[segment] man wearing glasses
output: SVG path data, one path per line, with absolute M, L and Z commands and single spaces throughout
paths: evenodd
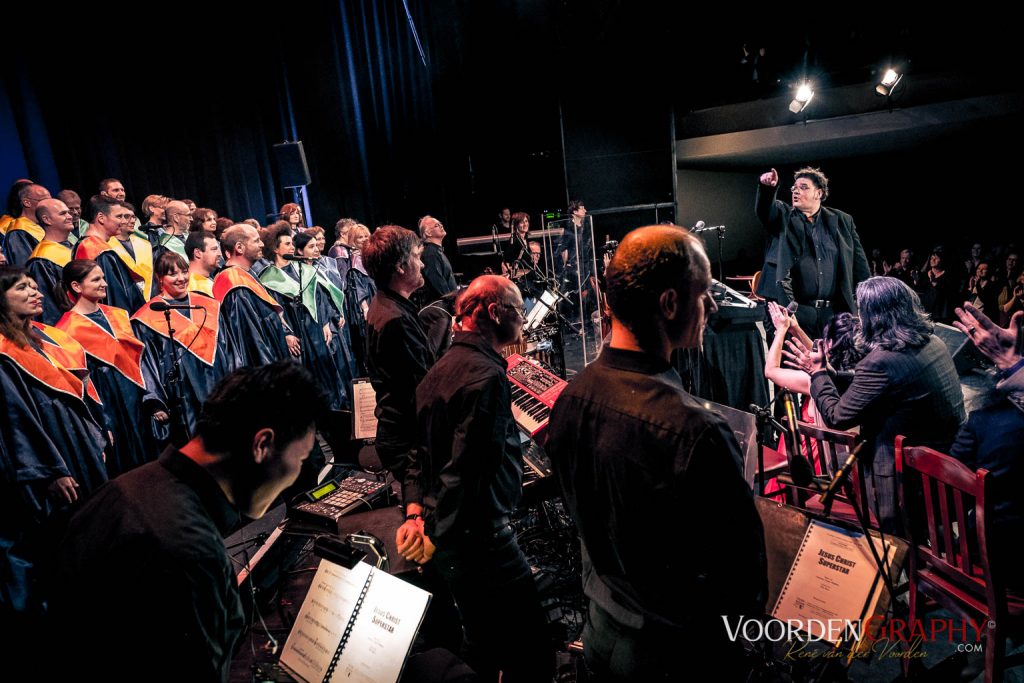
M 856 285 L 870 276 L 867 259 L 851 215 L 821 205 L 828 195 L 828 178 L 817 168 L 805 167 L 795 172 L 791 207 L 775 198 L 780 177 L 774 168 L 760 176 L 755 211 L 769 235 L 761 277 L 756 293 L 783 306 L 795 302 L 799 305 L 795 314 L 802 328 L 813 338 L 821 336 L 823 327 L 838 311 L 856 311 L 854 296 Z M 765 328 L 771 337 L 773 327 L 766 324 Z
M 168 201 L 164 210 L 165 225 L 154 232 L 148 233 L 153 247 L 154 261 L 159 259 L 160 255 L 166 251 L 172 251 L 189 260 L 185 251 L 184 242 L 192 220 L 190 211 L 187 204 L 179 200 Z
M 521 498 L 523 465 L 518 430 L 513 419 L 511 390 L 501 349 L 522 339 L 523 301 L 516 285 L 500 275 L 482 275 L 459 294 L 456 305 L 457 327 L 451 348 L 434 364 L 416 389 L 416 423 L 418 440 L 405 481 L 407 521 L 399 530 L 395 544 L 406 559 L 430 564 L 442 575 L 456 602 L 464 631 L 463 658 L 484 681 L 496 681 L 500 670 L 505 681 L 551 681 L 554 657 L 531 571 L 508 520 Z

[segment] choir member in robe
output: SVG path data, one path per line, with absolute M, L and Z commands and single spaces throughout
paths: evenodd
M 141 367 L 143 344 L 134 334 L 127 314 L 124 310 L 98 303 L 106 296 L 108 287 L 102 270 L 96 262 L 87 260 L 73 260 L 65 267 L 63 278 L 64 290 L 73 306 L 56 325 L 81 344 L 86 351 L 90 377 L 102 401 L 106 428 L 113 434 L 113 441 L 106 463 L 110 478 L 156 458 L 166 437 L 166 428 L 162 425 L 168 421 L 166 406 L 154 387 L 147 386 Z
M 182 257 L 172 252 L 164 252 L 157 261 L 155 274 L 161 291 L 131 318 L 132 330 L 143 343 L 142 370 L 147 384 L 171 408 L 172 424 L 182 424 L 184 435 L 189 438 L 193 435 L 202 404 L 218 380 L 236 367 L 236 361 L 231 354 L 231 343 L 220 323 L 221 304 L 211 297 L 190 291 L 188 265 Z M 152 307 L 159 302 L 181 307 L 158 312 Z M 168 316 L 173 336 L 168 335 Z
M 38 561 L 45 547 L 47 531 L 108 478 L 103 463 L 106 440 L 99 424 L 94 420 L 84 400 L 85 390 L 81 379 L 60 363 L 60 354 L 47 350 L 57 344 L 30 324 L 42 310 L 42 298 L 35 283 L 22 268 L 4 266 L 0 268 L 0 391 L 3 397 L 3 415 L 0 421 L 0 623 L 8 639 L 15 634 L 7 627 L 42 610 L 44 598 L 36 591 L 39 577 Z
M 312 373 L 323 391 L 330 399 L 329 410 L 340 410 L 348 404 L 348 394 L 329 345 L 333 342 L 327 303 L 317 284 L 316 269 L 307 263 L 288 259 L 296 255 L 290 226 L 278 225 L 269 230 L 264 249 L 264 256 L 273 263 L 261 272 L 260 280 L 274 298 L 283 308 L 285 320 L 302 342 L 302 364 Z
M 40 292 L 43 296 L 43 312 L 38 319 L 46 325 L 54 325 L 64 313 L 62 306 L 64 299 L 61 281 L 63 268 L 71 259 L 71 245 L 69 238 L 74 228 L 74 218 L 68 206 L 58 199 L 48 199 L 40 202 L 37 207 L 37 218 L 44 231 L 44 238 L 36 245 L 25 266 L 29 274 L 36 282 Z
M 306 232 L 296 235 L 293 239 L 297 254 L 306 258 L 314 265 L 317 284 L 321 300 L 326 307 L 326 316 L 332 332 L 332 339 L 328 346 L 335 360 L 346 394 L 345 407 L 351 409 L 351 385 L 356 372 L 356 362 L 351 346 L 351 340 L 345 323 L 344 312 L 345 308 L 343 286 L 335 271 L 321 267 L 321 262 L 325 260 L 335 261 L 331 257 L 321 257 L 322 234 L 318 240 L 315 232 L 319 228 L 310 228 Z
M 91 222 L 84 236 L 72 251 L 73 259 L 93 260 L 101 267 L 107 284 L 106 305 L 120 308 L 130 315 L 144 305 L 149 294 L 145 271 L 135 263 L 135 270 L 110 243 L 111 238 L 116 239 L 124 222 L 129 228 L 133 221 L 133 212 L 126 207 L 124 202 L 101 195 L 95 195 L 90 200 Z
M 239 367 L 263 365 L 291 357 L 299 358 L 302 348 L 299 339 L 285 323 L 280 305 L 250 272 L 252 266 L 262 253 L 263 244 L 258 231 L 248 224 L 238 224 L 225 230 L 222 241 L 222 250 L 226 260 L 225 268 L 216 275 L 213 286 L 214 298 L 221 303 L 221 328 L 225 329 L 231 344 L 232 356 Z

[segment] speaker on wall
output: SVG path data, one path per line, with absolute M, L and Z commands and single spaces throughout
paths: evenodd
M 273 145 L 273 150 L 278 174 L 282 187 L 297 187 L 309 185 L 311 181 L 302 142 L 297 141 L 293 142 L 285 142 Z

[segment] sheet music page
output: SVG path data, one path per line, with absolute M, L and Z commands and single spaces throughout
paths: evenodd
M 333 683 L 394 683 L 399 679 L 406 659 L 431 597 L 430 593 L 374 568 L 372 581 L 342 655 L 332 678 Z
M 771 615 L 782 620 L 793 619 L 802 621 L 857 620 L 863 618 L 869 596 L 881 585 L 875 562 L 863 534 L 852 532 L 816 521 L 812 521 L 774 610 Z M 890 561 L 895 553 L 895 547 L 888 543 L 886 547 Z M 876 548 L 882 549 L 876 540 Z
M 357 380 L 353 382 L 354 405 L 353 416 L 354 421 L 353 432 L 353 439 L 368 439 L 376 437 L 377 421 L 375 416 L 376 396 L 371 383 L 367 380 Z
M 327 561 L 321 561 L 281 655 L 279 662 L 298 678 L 309 683 L 320 683 L 324 677 L 365 582 L 372 568 L 369 564 L 359 563 L 351 570 Z

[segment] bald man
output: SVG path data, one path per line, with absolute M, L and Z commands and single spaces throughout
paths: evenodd
M 191 222 L 191 214 L 188 207 L 184 202 L 177 200 L 172 200 L 167 202 L 164 208 L 164 226 L 155 231 L 148 232 L 149 238 L 153 248 L 154 261 L 159 259 L 160 255 L 166 251 L 173 251 L 189 261 L 184 244 Z
M 18 192 L 18 200 L 21 211 L 20 216 L 14 220 L 8 229 L 3 246 L 3 250 L 9 264 L 14 265 L 24 265 L 28 259 L 35 247 L 44 237 L 44 231 L 37 222 L 35 212 L 38 204 L 42 201 L 51 197 L 49 191 L 43 186 L 36 184 L 29 184 L 21 188 Z
M 418 445 L 413 454 L 405 485 L 407 521 L 398 534 L 399 551 L 409 559 L 433 562 L 453 595 L 464 625 L 464 660 L 486 681 L 496 681 L 499 670 L 506 681 L 550 681 L 553 673 L 553 654 L 530 567 L 516 541 L 508 520 L 521 498 L 523 465 L 518 432 L 511 410 L 511 390 L 501 349 L 522 339 L 523 302 L 517 287 L 508 279 L 489 274 L 475 279 L 457 300 L 456 311 L 461 323 L 450 348 L 430 370 L 416 389 L 416 417 Z
M 699 346 L 708 316 L 717 309 L 710 295 L 711 269 L 700 240 L 675 226 L 650 226 L 633 231 L 623 239 L 605 273 L 613 326 L 610 344 L 562 393 L 552 411 L 547 449 L 583 545 L 584 592 L 590 600 L 589 617 L 583 636 L 587 664 L 602 681 L 675 680 L 680 674 L 679 643 L 700 642 L 702 659 L 715 662 L 717 680 L 743 680 L 742 647 L 728 639 L 722 615 L 734 626 L 740 615 L 762 615 L 767 585 L 763 532 L 750 490 L 742 476 L 740 447 L 726 422 L 687 393 L 670 362 L 672 350 Z
M 43 311 L 37 320 L 48 325 L 55 325 L 64 313 L 62 306 L 64 297 L 61 293 L 61 284 L 63 269 L 71 259 L 71 246 L 69 236 L 74 228 L 74 217 L 68 206 L 59 199 L 47 199 L 40 201 L 36 209 L 37 220 L 44 231 L 44 237 L 34 249 L 25 265 L 29 274 L 36 282 L 39 290 L 43 297 Z

